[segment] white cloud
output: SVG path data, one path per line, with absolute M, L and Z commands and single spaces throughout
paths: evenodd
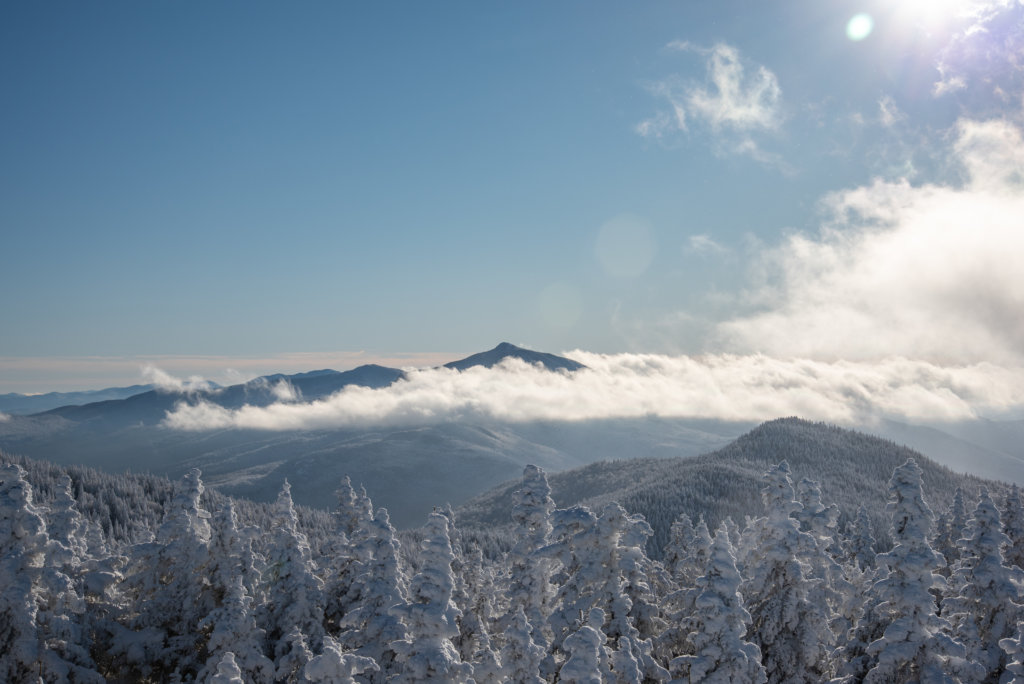
M 946 9 L 955 25 L 952 35 L 940 53 L 937 66 L 940 76 L 932 91 L 937 96 L 976 87 L 994 94 L 1007 90 L 1020 91 L 1024 74 L 1024 2 L 1018 0 L 949 0 Z
M 964 169 L 965 181 L 959 187 L 882 181 L 829 196 L 824 203 L 832 218 L 816 237 L 797 233 L 767 255 L 762 265 L 772 276 L 749 294 L 766 307 L 760 312 L 720 324 L 718 341 L 727 349 L 789 357 L 876 359 L 892 356 L 928 359 L 943 363 L 993 362 L 1018 364 L 1024 357 L 1024 231 L 1020 228 L 1024 209 L 1024 140 L 1019 129 L 1005 121 L 964 121 L 959 122 L 950 161 Z
M 10 419 L 10 416 L 4 413 L 0 412 L 0 422 L 2 422 L 6 421 Z
M 776 163 L 775 158 L 761 150 L 751 136 L 755 133 L 776 130 L 782 123 L 781 92 L 776 76 L 764 66 L 746 64 L 737 49 L 725 44 L 717 44 L 709 49 L 700 48 L 686 42 L 676 42 L 667 46 L 672 50 L 696 53 L 704 57 L 707 72 L 705 84 L 687 83 L 675 77 L 656 82 L 648 88 L 652 94 L 668 103 L 670 112 L 662 111 L 636 125 L 636 132 L 645 137 L 662 139 L 673 133 L 689 131 L 688 121 L 692 120 L 706 126 L 721 139 L 722 149 L 730 154 L 745 154 L 767 163 Z
M 687 251 L 705 255 L 712 254 L 718 255 L 727 253 L 729 250 L 717 242 L 707 234 L 698 234 L 689 236 Z
M 38 393 L 48 391 L 69 391 L 131 385 L 140 382 L 140 367 L 155 366 L 173 376 L 182 377 L 200 376 L 222 385 L 240 384 L 259 376 L 277 373 L 293 373 L 326 368 L 345 370 L 364 364 L 376 364 L 393 367 L 436 365 L 465 357 L 467 349 L 444 353 L 372 353 L 360 351 L 297 352 L 260 356 L 184 355 L 111 356 L 46 356 L 30 357 L 0 356 L 0 392 Z
M 878 101 L 879 109 L 879 120 L 882 125 L 887 128 L 907 119 L 906 114 L 899 109 L 892 97 L 888 96 L 884 96 Z
M 510 421 L 592 419 L 653 416 L 761 420 L 790 415 L 842 423 L 861 422 L 876 417 L 937 420 L 1001 414 L 1024 408 L 1024 368 L 1005 369 L 987 363 L 950 367 L 898 358 L 868 363 L 845 361 L 781 360 L 759 355 L 666 356 L 629 354 L 603 355 L 574 350 L 567 355 L 589 366 L 575 373 L 550 372 L 511 358 L 492 369 L 479 367 L 460 372 L 440 367 L 410 372 L 407 379 L 383 389 L 349 387 L 329 398 L 304 404 L 286 403 L 229 410 L 207 403 L 181 404 L 164 420 L 167 427 L 189 430 L 232 428 L 275 430 L 296 430 L 403 424 L 425 424 L 482 417 Z
M 212 385 L 200 376 L 192 376 L 186 379 L 176 377 L 153 365 L 146 365 L 141 370 L 141 374 L 146 381 L 154 386 L 160 392 L 191 392 L 208 390 Z
M 781 92 L 775 75 L 763 66 L 758 66 L 750 72 L 741 62 L 739 52 L 731 46 L 719 44 L 712 49 L 707 65 L 711 88 L 696 87 L 687 93 L 687 102 L 691 115 L 705 119 L 715 129 L 730 128 L 742 131 L 776 128 L 780 122 L 780 106 Z
M 301 400 L 301 394 L 291 383 L 283 379 L 271 386 L 271 391 L 277 401 L 284 402 L 293 402 Z

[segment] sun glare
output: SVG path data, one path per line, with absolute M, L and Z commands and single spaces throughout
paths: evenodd
M 873 31 L 874 24 L 872 17 L 868 14 L 864 13 L 859 13 L 851 18 L 847 24 L 846 31 L 848 38 L 853 41 L 860 41 L 866 38 Z

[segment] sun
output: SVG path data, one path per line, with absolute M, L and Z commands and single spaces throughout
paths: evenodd
M 874 21 L 870 14 L 864 13 L 860 13 L 853 16 L 847 23 L 846 32 L 849 39 L 853 41 L 860 41 L 868 37 L 871 33 L 874 27 Z

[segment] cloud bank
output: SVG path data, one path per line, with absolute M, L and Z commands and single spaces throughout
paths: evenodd
M 794 234 L 764 256 L 759 266 L 766 276 L 746 293 L 748 302 L 756 312 L 717 325 L 716 348 L 747 353 L 756 352 L 779 356 L 866 360 L 897 356 L 927 359 L 940 364 L 967 364 L 985 361 L 1014 365 L 1024 362 L 1024 171 L 1024 136 L 1019 128 L 1006 120 L 977 121 L 961 120 L 956 127 L 949 162 L 963 177 L 957 185 L 913 185 L 905 180 L 893 182 L 878 180 L 867 186 L 834 193 L 823 201 L 829 219 L 817 235 Z
M 589 366 L 574 373 L 550 372 L 512 358 L 491 369 L 479 367 L 460 372 L 440 367 L 408 372 L 408 378 L 384 389 L 349 387 L 325 399 L 306 403 L 292 402 L 230 410 L 208 403 L 180 404 L 163 421 L 169 429 L 198 430 L 233 428 L 268 430 L 305 430 L 394 425 L 419 425 L 479 418 L 506 421 L 566 421 L 647 416 L 708 418 L 757 421 L 790 415 L 845 424 L 860 423 L 877 418 L 951 420 L 980 416 L 1002 416 L 1024 408 L 1024 368 L 1008 369 L 985 363 L 948 367 L 899 358 L 869 363 L 846 361 L 781 360 L 759 355 L 670 356 L 629 354 L 603 355 L 574 350 L 566 355 Z

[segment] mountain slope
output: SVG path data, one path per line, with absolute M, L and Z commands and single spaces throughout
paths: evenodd
M 760 493 L 763 473 L 771 466 L 787 459 L 795 481 L 806 478 L 820 482 L 824 504 L 837 503 L 845 520 L 854 515 L 862 503 L 875 512 L 884 511 L 889 480 L 894 468 L 913 457 L 924 470 L 925 493 L 937 513 L 944 510 L 956 487 L 963 486 L 969 497 L 975 497 L 980 484 L 1001 491 L 1006 485 L 956 473 L 907 448 L 873 436 L 828 425 L 791 418 L 767 422 L 715 452 L 693 458 L 643 459 L 597 463 L 570 471 L 549 475 L 553 499 L 560 508 L 580 503 L 598 509 L 609 501 L 618 501 L 630 512 L 643 514 L 656 532 L 650 548 L 656 556 L 667 540 L 671 523 L 683 512 L 695 519 L 702 514 L 712 528 L 728 515 L 742 526 L 745 517 L 763 515 Z M 520 484 L 515 480 L 471 500 L 457 511 L 460 523 L 470 526 L 492 526 L 510 521 L 513 494 Z M 888 521 L 878 512 L 874 521 L 876 536 L 888 529 Z

